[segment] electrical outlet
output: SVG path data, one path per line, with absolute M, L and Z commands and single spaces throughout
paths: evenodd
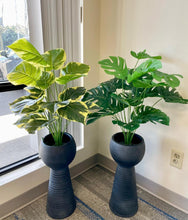
M 180 169 L 182 168 L 183 158 L 184 157 L 184 153 L 173 149 L 172 148 L 171 155 L 170 165 Z

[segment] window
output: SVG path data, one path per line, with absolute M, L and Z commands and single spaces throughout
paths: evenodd
M 7 83 L 7 74 L 12 71 L 15 67 L 17 65 L 21 62 L 21 59 L 7 47 L 7 46 L 11 44 L 16 40 L 23 37 L 27 39 L 29 39 L 28 17 L 27 10 L 27 4 L 26 0 L 0 0 L 0 83 Z
M 28 135 L 26 131 L 18 128 L 13 124 L 16 120 L 15 114 L 12 114 L 9 108 L 9 103 L 10 103 L 17 98 L 25 94 L 22 86 L 14 86 L 10 84 L 7 80 L 7 74 L 13 70 L 22 60 L 6 46 L 12 44 L 16 40 L 23 37 L 29 40 L 29 28 L 28 24 L 27 1 L 25 0 L 0 0 L 0 173 L 3 172 L 20 164 L 36 158 L 38 157 L 37 142 L 37 135 Z

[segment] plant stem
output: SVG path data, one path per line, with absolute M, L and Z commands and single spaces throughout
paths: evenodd
M 155 102 L 152 106 L 153 107 L 163 99 L 164 98 L 161 98 Z
M 139 61 L 139 59 L 137 59 L 137 61 L 134 67 L 134 71 L 135 70 Z

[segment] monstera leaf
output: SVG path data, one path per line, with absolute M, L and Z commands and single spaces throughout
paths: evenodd
M 92 113 L 89 113 L 88 116 L 87 121 L 87 125 L 88 125 L 103 117 L 107 116 L 111 116 L 115 114 L 114 113 L 109 111 L 109 112 L 99 108 L 98 109 L 96 108 L 97 111 Z
M 149 121 L 153 123 L 157 122 L 165 125 L 169 125 L 169 118 L 165 113 L 158 109 L 148 106 L 141 105 L 141 106 L 135 108 L 135 111 L 133 112 L 131 116 L 131 120 L 140 123 L 147 123 Z
M 161 59 L 161 56 L 151 56 L 145 52 L 147 51 L 145 50 L 137 53 L 133 51 L 130 52 L 132 56 L 138 59 L 138 60 L 143 59 L 151 58 L 156 59 Z
M 126 61 L 121 57 L 110 56 L 110 59 L 106 59 L 99 61 L 99 63 L 104 70 L 107 74 L 114 75 L 116 78 L 121 79 L 126 79 L 126 78 L 128 74 L 128 69 L 126 63 Z
M 174 103 L 188 104 L 188 99 L 184 99 L 178 92 L 176 89 L 168 87 L 153 87 L 155 88 L 151 88 L 147 90 L 146 89 L 145 96 L 146 97 L 159 97 L 163 98 L 165 102 Z
M 141 124 L 135 121 L 133 121 L 129 123 L 123 122 L 125 121 L 117 120 L 112 120 L 113 125 L 114 124 L 118 124 L 117 125 L 124 129 L 126 129 L 132 132 L 136 130 L 138 128 L 139 128 L 140 125 Z
M 152 74 L 153 78 L 160 82 L 162 80 L 164 80 L 167 85 L 168 86 L 169 86 L 173 88 L 179 86 L 180 82 L 180 81 L 177 77 L 177 76 L 181 78 L 184 78 L 179 74 L 168 74 L 155 70 L 157 71 L 152 72 Z
M 134 74 L 130 74 L 129 73 L 128 78 L 127 82 L 129 83 L 137 79 L 145 74 L 149 72 L 152 72 L 158 69 L 162 68 L 162 65 L 160 60 L 154 59 L 148 59 L 148 60 L 139 65 L 133 73 Z
M 169 118 L 165 113 L 158 109 L 148 106 L 141 105 L 141 106 L 135 108 L 135 111 L 132 113 L 131 118 L 131 122 L 127 123 L 123 121 L 119 120 L 112 120 L 113 124 L 116 124 L 123 128 L 128 130 L 132 132 L 136 130 L 136 129 L 140 127 L 140 124 L 146 123 L 150 121 L 150 122 L 155 123 L 157 122 L 165 125 L 169 125 Z

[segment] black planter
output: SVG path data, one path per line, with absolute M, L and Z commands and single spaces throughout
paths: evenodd
M 116 215 L 122 217 L 130 217 L 136 214 L 138 207 L 137 191 L 136 187 L 135 170 L 134 166 L 139 163 L 142 159 L 144 155 L 145 151 L 145 144 L 143 139 L 140 135 L 135 134 L 133 138 L 132 145 L 126 145 L 122 142 L 124 137 L 122 132 L 113 135 L 110 144 L 110 151 L 113 158 L 117 162 L 117 167 L 114 180 L 112 192 L 109 204 L 111 211 Z
M 73 137 L 69 134 L 65 132 L 63 136 L 63 146 L 54 146 L 53 138 L 51 134 L 47 135 L 42 141 L 40 155 L 43 161 L 47 166 L 51 168 L 50 170 L 50 174 L 48 190 L 47 203 L 47 212 L 49 216 L 56 219 L 60 219 L 65 218 L 71 215 L 74 211 L 76 207 L 76 201 L 74 195 L 68 166 L 73 160 L 75 156 L 76 152 L 76 145 Z

